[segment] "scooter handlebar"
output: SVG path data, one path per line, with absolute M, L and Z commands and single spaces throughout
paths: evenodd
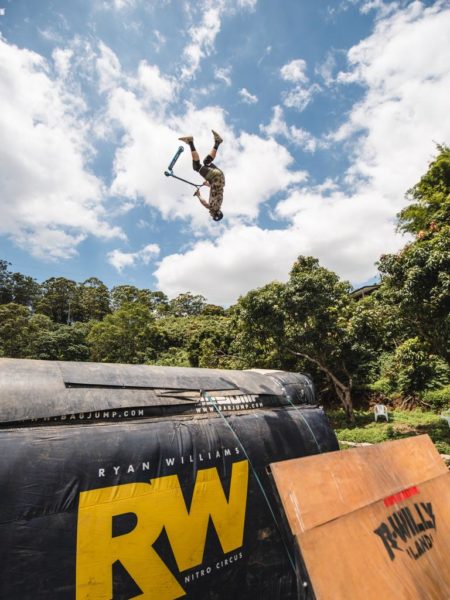
M 184 151 L 184 147 L 183 146 L 179 146 L 179 147 L 171 162 L 168 167 L 168 171 L 172 171 L 174 166 L 182 152 Z

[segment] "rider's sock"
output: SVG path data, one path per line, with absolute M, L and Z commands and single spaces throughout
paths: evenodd
M 193 152 L 197 151 L 196 150 L 195 145 L 194 147 L 194 143 L 195 142 L 191 141 L 189 143 L 190 150 Z
M 222 142 L 222 141 L 215 140 L 214 146 L 214 150 L 215 149 L 217 150 Z

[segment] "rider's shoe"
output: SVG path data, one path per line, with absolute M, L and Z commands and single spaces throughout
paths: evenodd
M 223 139 L 216 131 L 212 130 L 212 131 L 214 138 L 215 142 L 220 143 L 224 142 L 223 141 Z

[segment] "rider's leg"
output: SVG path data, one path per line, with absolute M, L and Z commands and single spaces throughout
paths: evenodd
M 213 161 L 217 154 L 217 149 L 213 148 L 212 148 L 209 153 L 205 158 L 203 161 L 203 164 L 208 166 L 212 164 Z
M 185 143 L 190 147 L 193 164 L 193 168 L 195 171 L 199 171 L 201 167 L 200 158 L 199 154 L 196 150 L 194 143 L 194 140 L 192 136 L 185 136 L 187 137 L 182 137 L 178 138 L 179 140 L 184 142 Z
M 203 161 L 204 165 L 211 165 L 217 154 L 217 151 L 220 145 L 223 141 L 223 140 L 219 134 L 213 130 L 212 131 L 214 138 L 214 145 L 212 149 L 211 149 L 209 153 Z

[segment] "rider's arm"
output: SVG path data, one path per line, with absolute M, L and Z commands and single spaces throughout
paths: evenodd
M 209 210 L 210 206 L 208 202 L 200 195 L 200 190 L 197 190 L 197 192 L 195 194 L 198 198 L 200 202 L 205 208 Z

